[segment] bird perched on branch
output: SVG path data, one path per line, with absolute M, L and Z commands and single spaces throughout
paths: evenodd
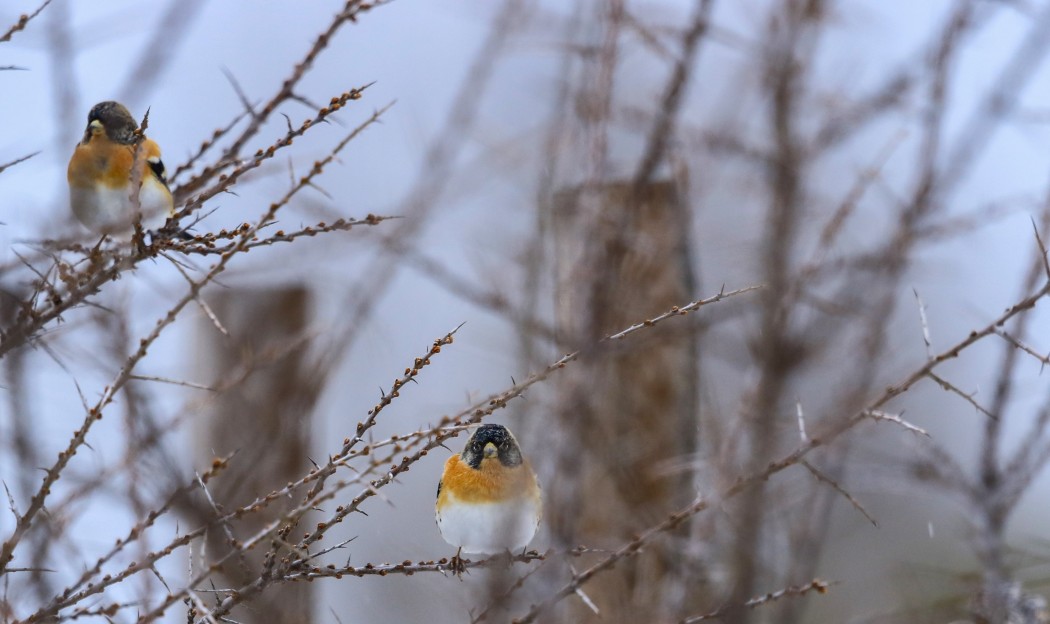
M 67 171 L 72 212 L 86 227 L 100 234 L 116 233 L 129 229 L 138 214 L 146 221 L 163 215 L 168 218 L 174 214 L 173 198 L 167 183 L 158 144 L 139 133 L 138 124 L 126 107 L 116 101 L 106 101 L 93 106 L 88 115 L 88 123 L 82 139 L 73 152 Z M 137 180 L 139 189 L 133 188 Z
M 473 432 L 462 453 L 451 456 L 446 462 L 437 492 L 436 511 L 437 524 L 444 539 L 458 548 L 454 563 L 458 563 L 460 552 L 493 554 L 524 549 L 534 537 L 542 512 L 541 493 L 535 473 L 522 455 L 519 445 L 509 430 L 499 424 L 484 424 Z

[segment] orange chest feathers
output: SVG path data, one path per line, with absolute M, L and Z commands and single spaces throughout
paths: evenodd
M 92 188 L 99 184 L 108 188 L 121 188 L 128 185 L 132 176 L 131 172 L 135 157 L 135 147 L 110 142 L 97 138 L 88 143 L 79 145 L 75 148 L 74 158 L 70 161 L 67 174 L 70 183 L 83 188 Z M 141 176 L 151 175 L 146 169 L 149 158 L 159 158 L 160 149 L 151 139 L 144 139 L 137 165 Z
M 538 495 L 538 487 L 533 471 L 527 462 L 512 468 L 505 467 L 497 458 L 484 458 L 479 469 L 473 469 L 456 454 L 451 456 L 446 462 L 438 496 L 438 506 L 447 501 L 450 497 L 463 502 L 482 503 L 534 496 Z

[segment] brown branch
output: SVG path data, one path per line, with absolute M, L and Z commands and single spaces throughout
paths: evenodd
M 887 403 L 905 392 L 931 372 L 938 365 L 958 357 L 960 353 L 983 338 L 995 333 L 997 327 L 1025 311 L 1032 309 L 1036 302 L 1050 294 L 1050 283 L 1038 292 L 1020 301 L 1006 310 L 1001 316 L 983 328 L 972 332 L 960 342 L 929 360 L 921 367 L 896 384 L 888 387 L 863 410 L 850 417 L 831 424 L 789 453 L 769 463 L 761 470 L 739 477 L 720 493 L 719 500 L 726 501 L 760 483 L 765 483 L 772 476 L 799 463 L 814 449 L 828 444 L 877 412 Z M 533 607 L 523 618 L 515 620 L 521 624 L 535 621 L 537 617 L 562 599 L 572 594 L 593 577 L 611 568 L 620 560 L 637 554 L 649 542 L 679 526 L 686 519 L 710 507 L 708 499 L 698 498 L 691 504 L 670 515 L 664 520 L 640 533 L 638 537 L 581 573 L 574 575 L 568 583 L 541 603 Z
M 215 184 L 202 190 L 194 197 L 187 197 L 186 204 L 175 216 L 176 221 L 197 210 L 208 200 L 221 193 L 225 192 L 237 182 L 241 176 L 259 167 L 266 161 L 274 157 L 277 151 L 292 144 L 295 139 L 303 135 L 312 127 L 326 120 L 329 116 L 345 107 L 349 101 L 360 100 L 364 91 L 374 83 L 370 83 L 361 87 L 352 89 L 332 98 L 327 106 L 318 110 L 314 117 L 306 120 L 297 128 L 290 128 L 283 137 L 266 148 L 257 150 L 253 157 L 235 168 L 230 173 L 220 176 Z M 390 108 L 390 104 L 374 113 L 371 118 L 356 128 L 340 145 L 336 152 L 366 127 L 377 121 L 382 112 Z M 178 203 L 185 193 L 185 189 L 194 182 L 191 181 L 174 191 Z M 318 166 L 317 162 L 309 177 L 316 175 Z M 206 180 L 204 172 L 194 180 Z M 330 157 L 325 162 L 330 162 Z
M 349 218 L 341 218 L 331 223 L 323 222 L 287 233 L 280 229 L 271 236 L 260 239 L 256 237 L 244 247 L 248 250 L 271 246 L 277 243 L 289 243 L 301 238 L 339 231 L 350 231 L 356 226 L 373 226 L 387 220 L 399 218 L 388 216 L 379 216 L 370 214 L 361 219 Z M 189 255 L 220 255 L 229 251 L 236 243 L 216 247 L 215 242 L 223 240 L 231 240 L 240 232 L 250 226 L 246 223 L 232 230 L 223 229 L 216 233 L 207 233 L 193 236 L 188 242 L 174 239 L 166 239 L 160 242 L 159 248 L 175 251 Z
M 675 125 L 697 58 L 697 48 L 707 30 L 714 4 L 714 0 L 696 0 L 693 16 L 682 37 L 680 54 L 675 61 L 671 75 L 665 88 L 660 107 L 637 170 L 632 181 L 636 193 L 647 184 L 664 156 L 667 145 L 673 135 Z
M 0 44 L 9 41 L 15 33 L 19 32 L 25 29 L 29 22 L 40 14 L 53 0 L 45 0 L 35 11 L 30 14 L 22 14 L 17 22 L 13 25 L 2 35 L 0 35 Z
M 303 571 L 290 573 L 280 578 L 281 581 L 290 581 L 311 580 L 319 578 L 333 578 L 340 579 L 346 576 L 362 577 L 366 576 L 411 575 L 418 573 L 436 572 L 444 574 L 454 574 L 461 570 L 507 567 L 514 563 L 528 563 L 545 560 L 550 554 L 529 551 L 524 553 L 515 555 L 502 554 L 475 561 L 461 559 L 463 565 L 455 564 L 446 558 L 435 561 L 419 561 L 414 563 L 408 560 L 395 564 L 386 563 L 380 564 L 369 563 L 362 566 L 351 566 L 339 567 L 332 564 L 322 567 L 316 566 Z
M 188 291 L 157 323 L 151 332 L 140 341 L 140 346 L 127 360 L 114 381 L 104 390 L 102 398 L 89 410 L 81 427 L 76 430 L 65 450 L 61 452 L 55 464 L 46 471 L 43 483 L 32 499 L 26 512 L 19 520 L 11 537 L 0 546 L 0 576 L 13 557 L 15 548 L 32 523 L 33 519 L 42 508 L 52 486 L 58 479 L 62 471 L 77 451 L 85 442 L 87 434 L 94 423 L 102 417 L 103 410 L 113 399 L 116 393 L 131 377 L 136 364 L 142 360 L 163 330 L 171 324 L 186 305 L 198 298 L 201 289 L 226 269 L 230 260 L 244 251 L 259 229 L 272 220 L 279 209 L 287 203 L 299 191 L 310 183 L 352 138 L 377 119 L 378 113 L 359 126 L 335 148 L 329 156 L 317 162 L 308 174 L 282 198 L 273 204 L 254 226 L 242 230 L 235 246 L 221 256 L 218 262 L 199 280 L 192 282 Z M 352 99 L 349 92 L 345 98 Z
M 808 470 L 817 480 L 826 484 L 842 496 L 875 527 L 877 528 L 878 524 L 874 517 L 864 508 L 862 504 L 838 483 L 838 482 L 815 467 L 809 461 L 803 460 L 799 463 Z
M 241 152 L 247 144 L 261 129 L 278 107 L 285 102 L 294 98 L 294 90 L 312 67 L 317 58 L 327 47 L 340 28 L 350 22 L 354 22 L 361 14 L 385 3 L 387 0 L 368 2 L 361 0 L 348 0 L 341 11 L 335 15 L 325 30 L 316 38 L 304 57 L 294 67 L 290 76 L 284 80 L 279 90 L 251 117 L 251 121 L 224 151 L 218 163 L 206 169 L 173 191 L 177 202 L 204 187 L 207 183 L 237 160 Z
M 90 250 L 87 267 L 62 279 L 67 287 L 63 296 L 48 298 L 39 305 L 21 307 L 15 321 L 0 332 L 0 358 L 10 350 L 22 346 L 44 327 L 72 308 L 85 302 L 105 285 L 136 266 L 142 261 L 153 257 L 163 249 L 173 248 L 176 244 L 159 237 L 151 247 L 134 247 L 125 255 L 96 248 Z M 214 196 L 227 191 L 246 173 L 258 167 L 281 149 L 288 147 L 297 138 L 351 101 L 360 99 L 367 86 L 344 93 L 332 99 L 331 103 L 266 149 L 260 149 L 253 159 L 243 164 L 190 201 L 176 217 L 181 217 L 197 209 Z M 377 121 L 388 106 L 375 112 L 371 117 L 360 124 L 323 159 L 314 163 L 310 171 L 277 202 L 272 205 L 263 220 L 253 227 L 240 229 L 240 236 L 250 232 L 248 239 L 227 247 L 225 253 L 244 252 L 252 244 L 258 230 L 269 223 L 278 209 L 284 206 L 299 192 L 310 184 L 348 143 L 368 127 Z M 364 221 L 368 226 L 379 222 L 374 219 Z
M 976 393 L 965 393 L 959 388 L 948 381 L 932 372 L 926 375 L 943 389 L 960 397 L 975 408 L 980 413 L 990 418 L 997 418 L 998 416 L 982 406 L 973 398 Z
M 187 161 L 179 165 L 169 176 L 169 184 L 172 184 L 184 173 L 191 170 L 196 164 L 218 141 L 231 132 L 234 127 L 246 116 L 248 115 L 248 111 L 243 111 L 237 115 L 225 126 L 215 129 L 210 137 L 202 142 L 195 153 L 192 154 Z
M 100 574 L 103 566 L 131 544 L 141 538 L 145 531 L 170 509 L 180 497 L 184 496 L 198 486 L 198 480 L 194 479 L 174 492 L 163 505 L 150 512 L 132 528 L 126 536 L 117 540 L 115 545 L 105 554 L 97 559 L 93 565 L 82 573 L 78 580 L 70 585 L 49 604 L 25 619 L 26 623 L 45 620 L 56 615 L 59 611 L 103 590 L 109 586 L 119 583 L 125 578 L 144 568 L 135 569 L 129 568 L 116 575 L 108 576 L 80 591 L 93 578 Z M 227 467 L 231 456 L 215 459 L 207 471 L 200 474 L 199 480 L 207 483 Z M 147 568 L 161 558 L 147 557 L 143 563 Z M 203 533 L 203 527 L 199 533 L 190 533 L 179 538 L 188 540 Z M 175 547 L 170 546 L 162 551 L 165 556 L 173 551 Z
M 820 594 L 826 594 L 831 584 L 817 578 L 807 584 L 798 586 L 792 586 L 748 600 L 743 606 L 750 608 L 755 608 L 786 597 L 800 597 L 814 591 Z M 726 607 L 707 614 L 685 618 L 678 624 L 694 624 L 698 622 L 714 619 L 721 619 L 730 609 Z
M 29 159 L 39 154 L 41 152 L 37 151 L 11 161 L 6 163 L 0 164 L 0 173 L 1 173 L 10 167 L 16 165 Z
M 353 479 L 337 482 L 326 491 L 306 500 L 241 543 L 242 550 L 254 548 L 280 530 L 291 519 L 299 518 L 307 511 L 334 498 L 341 490 L 364 479 L 373 471 L 385 468 L 384 474 L 379 478 L 368 482 L 364 490 L 345 505 L 340 505 L 330 517 L 304 536 L 297 544 L 288 545 L 279 533 L 277 539 L 296 553 L 305 553 L 310 545 L 319 541 L 331 528 L 359 510 L 360 506 L 433 450 L 462 431 L 462 427 L 448 427 L 453 423 L 460 425 L 475 423 L 507 405 L 534 385 L 543 381 L 579 357 L 581 352 L 577 351 L 561 358 L 540 372 L 506 390 L 468 408 L 453 417 L 446 417 L 424 437 L 416 437 L 420 447 L 412 455 L 403 455 L 399 462 L 393 458 L 409 449 L 397 444 L 388 456 L 371 460 L 368 468 Z M 299 572 L 308 562 L 307 556 L 268 564 L 267 571 L 225 599 L 213 612 L 216 617 L 223 617 L 235 606 L 253 597 L 284 575 Z M 758 287 L 750 287 L 717 295 L 682 306 L 615 334 L 621 339 L 669 319 L 736 295 L 753 291 Z M 307 477 L 276 491 L 224 516 L 237 517 L 256 510 L 272 501 L 286 496 L 295 489 L 319 476 L 323 470 L 314 470 Z M 181 593 L 175 591 L 139 619 L 141 623 L 149 622 L 161 617 L 166 610 L 180 600 Z M 190 580 L 187 587 L 194 587 L 206 579 L 232 552 Z M 330 463 L 337 464 L 348 458 L 336 456 Z M 344 447 L 352 442 L 347 438 Z

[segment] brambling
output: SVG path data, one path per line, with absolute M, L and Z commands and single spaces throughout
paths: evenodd
M 113 100 L 96 104 L 88 113 L 88 123 L 81 142 L 76 146 L 67 169 L 71 207 L 74 214 L 86 227 L 100 234 L 117 233 L 130 228 L 136 216 L 136 199 L 132 188 L 133 174 L 132 168 L 136 161 L 136 140 L 137 122 L 123 105 Z M 173 198 L 167 183 L 158 145 L 151 139 L 142 136 L 137 163 L 141 184 L 136 198 L 144 220 L 164 215 L 169 217 L 174 214 Z
M 446 461 L 437 492 L 436 517 L 439 530 L 446 541 L 459 549 L 453 561 L 458 561 L 460 552 L 493 554 L 524 549 L 535 535 L 542 514 L 542 497 L 536 476 L 528 462 L 523 457 L 517 441 L 508 429 L 499 424 L 484 424 L 471 435 L 462 453 L 453 455 Z

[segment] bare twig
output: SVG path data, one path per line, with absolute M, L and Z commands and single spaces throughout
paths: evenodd
M 0 173 L 1 173 L 10 167 L 16 165 L 29 159 L 39 154 L 39 150 L 38 152 L 34 152 L 6 163 L 0 165 Z
M 806 460 L 801 460 L 801 465 L 807 469 L 817 480 L 827 484 L 832 487 L 835 491 L 848 500 L 852 506 L 864 516 L 873 526 L 877 527 L 878 523 L 870 513 L 861 505 L 859 501 L 841 486 L 838 482 L 819 470 Z
M 822 594 L 826 593 L 830 587 L 831 583 L 819 579 L 815 579 L 808 584 L 797 586 L 792 586 L 751 599 L 744 604 L 747 608 L 755 608 L 786 597 L 799 597 L 813 591 Z M 694 624 L 698 622 L 722 618 L 729 609 L 724 608 L 710 613 L 682 619 L 678 624 Z
M 15 33 L 24 30 L 31 20 L 38 16 L 53 0 L 45 0 L 36 10 L 29 14 L 25 14 L 21 15 L 18 21 L 13 25 L 2 35 L 0 35 L 0 44 L 9 41 Z

